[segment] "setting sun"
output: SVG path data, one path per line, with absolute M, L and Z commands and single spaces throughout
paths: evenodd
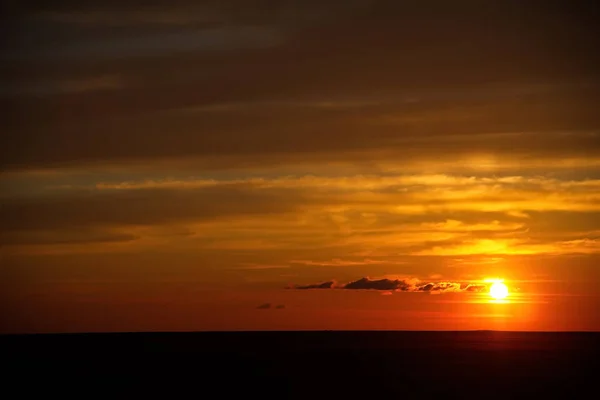
M 497 300 L 503 299 L 507 297 L 509 292 L 507 287 L 504 283 L 500 282 L 494 282 L 490 288 L 490 296 Z

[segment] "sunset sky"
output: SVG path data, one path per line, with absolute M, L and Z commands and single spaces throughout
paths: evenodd
M 130 2 L 76 0 L 53 3 L 13 1 L 2 18 L 0 66 L 0 332 L 336 329 L 415 329 L 600 330 L 600 42 L 594 25 L 599 9 L 582 1 L 492 1 L 261 0 Z M 511 294 L 503 301 L 493 301 L 488 293 L 491 278 L 503 279 Z

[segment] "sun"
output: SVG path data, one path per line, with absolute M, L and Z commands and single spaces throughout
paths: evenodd
M 507 287 L 504 283 L 500 282 L 494 282 L 490 288 L 490 294 L 494 299 L 499 300 L 503 299 L 507 297 L 509 292 Z

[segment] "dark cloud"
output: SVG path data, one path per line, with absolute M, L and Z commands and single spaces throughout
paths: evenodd
M 429 283 L 425 285 L 420 287 L 419 290 L 424 291 L 430 291 L 436 286 L 432 283 Z
M 62 193 L 45 196 L 25 198 L 18 197 L 3 199 L 0 209 L 0 243 L 8 245 L 59 244 L 81 244 L 99 242 L 131 241 L 137 239 L 137 235 L 126 232 L 127 228 L 139 226 L 166 226 L 170 224 L 204 222 L 230 218 L 253 217 L 292 212 L 307 201 L 307 195 L 293 189 L 280 190 L 264 188 L 258 191 L 253 185 L 242 184 L 225 187 L 214 187 L 191 189 L 156 189 L 89 191 L 67 190 Z M 165 235 L 173 237 L 173 232 L 168 231 Z M 183 234 L 190 236 L 190 231 Z
M 391 280 L 387 279 L 371 280 L 368 278 L 362 278 L 356 281 L 351 282 L 343 286 L 344 289 L 354 289 L 358 290 L 362 289 L 385 290 L 385 291 L 392 290 L 406 290 L 410 285 L 404 281 L 400 280 Z
M 465 284 L 467 285 L 462 284 L 460 288 L 461 288 L 461 291 L 476 292 L 478 292 L 483 291 L 487 289 L 487 285 L 479 284 Z
M 143 225 L 195 220 L 210 220 L 222 217 L 268 214 L 291 211 L 303 201 L 304 195 L 293 190 L 282 191 L 265 189 L 258 191 L 251 185 L 242 184 L 225 187 L 214 187 L 185 190 L 146 189 L 142 190 L 117 190 L 102 192 L 66 192 L 61 195 L 28 199 L 16 198 L 4 200 L 0 213 L 0 231 L 48 230 L 57 229 L 84 229 L 101 226 Z
M 407 292 L 430 292 L 434 293 L 455 292 L 479 292 L 487 289 L 487 285 L 483 284 L 475 284 L 456 282 L 449 282 L 445 281 L 439 282 L 420 282 L 415 279 L 402 280 L 398 279 L 391 280 L 386 278 L 372 280 L 367 277 L 339 286 L 334 286 L 332 281 L 319 284 L 292 287 L 296 289 L 330 289 L 336 287 L 343 289 L 356 290 L 374 290 L 386 292 L 394 291 Z
M 265 303 L 255 307 L 258 309 L 285 309 L 285 305 L 282 304 L 274 305 L 270 303 Z
M 461 287 L 460 283 L 452 282 L 441 282 L 437 283 L 429 283 L 425 285 L 417 285 L 417 290 L 421 291 L 436 292 L 454 292 L 461 291 Z
M 299 285 L 292 287 L 295 289 L 330 289 L 334 287 L 335 283 L 334 281 L 329 281 L 317 284 L 305 285 Z

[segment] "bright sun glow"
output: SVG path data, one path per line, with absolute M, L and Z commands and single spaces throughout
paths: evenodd
M 509 292 L 507 287 L 504 283 L 497 281 L 498 282 L 494 282 L 490 288 L 490 296 L 497 300 L 503 299 L 507 297 Z

